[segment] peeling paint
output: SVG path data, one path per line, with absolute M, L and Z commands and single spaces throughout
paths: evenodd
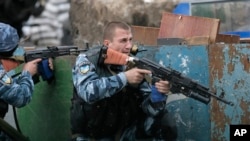
M 184 71 L 182 72 L 185 76 L 186 75 L 190 72 L 189 71 L 188 63 L 190 63 L 190 61 L 188 57 L 189 56 L 184 56 L 182 57 L 180 56 L 182 63 L 181 62 L 180 67 L 184 68 Z
M 170 96 L 167 102 L 167 109 L 175 120 L 178 128 L 178 141 L 193 141 L 229 141 L 229 136 L 230 124 L 250 124 L 250 50 L 250 46 L 237 44 L 231 45 L 223 44 L 225 45 L 203 46 L 194 46 L 190 47 L 177 45 L 178 46 L 162 46 L 149 50 L 148 54 L 151 58 L 153 60 L 164 66 L 177 70 L 201 84 L 205 86 L 210 86 L 215 91 L 217 96 L 223 96 L 224 99 L 231 101 L 236 105 L 230 106 L 216 100 L 212 99 L 210 104 L 206 105 L 190 98 L 186 97 L 181 94 L 174 94 Z
M 210 141 L 210 116 L 208 111 L 209 105 L 206 105 L 196 100 L 187 97 L 181 94 L 172 94 L 167 101 L 168 110 L 171 115 L 172 113 L 178 128 L 178 141 Z M 200 83 L 205 86 L 209 85 L 208 59 L 208 55 L 206 46 L 197 46 L 193 47 L 181 46 L 162 46 L 158 47 L 155 51 L 149 50 L 155 54 L 153 60 L 166 67 L 169 67 L 176 70 Z
M 219 95 L 222 90 L 225 92 L 225 99 L 230 99 L 235 105 L 232 107 L 227 105 L 221 104 L 219 106 L 221 113 L 214 113 L 212 120 L 212 135 L 214 135 L 214 138 L 225 138 L 225 140 L 229 140 L 229 124 L 249 124 L 250 122 L 248 113 L 250 112 L 249 106 L 250 100 L 250 76 L 249 71 L 246 71 L 244 61 L 248 62 L 247 57 L 246 60 L 242 60 L 244 55 L 245 56 L 250 54 L 250 49 L 246 46 L 238 44 L 233 46 L 225 45 L 223 49 L 223 55 L 222 53 L 224 65 L 225 66 L 221 66 L 223 73 L 222 77 L 214 76 L 213 86 L 216 88 Z M 215 117 L 219 114 L 221 115 L 218 117 L 223 117 L 224 120 L 218 119 Z M 218 126 L 221 125 L 222 121 L 224 126 Z M 232 68 L 227 67 L 231 66 Z

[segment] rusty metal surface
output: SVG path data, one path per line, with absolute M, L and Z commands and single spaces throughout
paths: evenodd
M 161 46 L 146 46 L 143 48 L 148 50 L 147 51 L 137 55 L 140 57 L 146 57 L 166 67 L 170 67 L 197 81 L 205 86 L 209 86 L 209 71 L 207 46 L 198 46 L 176 45 L 168 46 L 165 45 Z M 197 141 L 210 141 L 210 120 L 209 105 L 207 105 L 191 98 L 189 98 L 181 94 L 173 94 L 168 97 L 167 106 L 167 110 L 169 111 L 169 115 L 176 123 L 178 132 L 178 136 L 177 140 L 180 141 L 188 140 Z
M 168 97 L 174 99 L 168 103 L 168 110 L 175 120 L 178 128 L 178 141 L 186 140 L 209 141 L 229 141 L 230 135 L 230 125 L 239 124 L 250 124 L 250 44 L 213 44 L 215 45 L 203 46 L 193 46 L 179 45 L 151 47 L 147 52 L 143 53 L 143 55 L 167 67 L 168 66 L 185 74 L 191 78 L 211 88 L 211 90 L 215 91 L 217 96 L 221 96 L 225 99 L 233 102 L 234 106 L 227 105 L 214 99 L 212 99 L 210 104 L 206 106 L 196 101 L 189 98 L 173 97 Z
M 134 32 L 133 38 L 134 42 L 145 45 L 157 45 L 157 39 L 159 32 L 159 28 L 153 27 L 136 26 L 132 26 L 133 34 Z
M 209 46 L 209 53 L 210 67 L 211 77 L 210 75 L 212 87 L 217 90 L 218 96 L 221 92 L 225 93 L 224 97 L 233 101 L 235 105 L 233 107 L 212 101 L 213 103 L 211 107 L 211 129 L 212 133 L 211 133 L 213 141 L 228 141 L 230 137 L 230 124 L 250 124 L 250 62 L 250 44 L 233 44 L 231 45 L 227 44 L 217 45 Z
M 240 43 L 240 36 L 238 35 L 232 35 L 222 34 L 218 34 L 216 40 L 216 42 L 221 43 L 231 44 L 236 43 Z
M 220 23 L 219 19 L 210 18 L 194 16 L 189 16 L 164 12 L 163 11 L 162 16 L 161 23 L 158 38 L 186 38 L 196 36 L 202 36 L 209 37 L 211 42 L 211 43 L 215 43 L 219 27 L 219 23 Z

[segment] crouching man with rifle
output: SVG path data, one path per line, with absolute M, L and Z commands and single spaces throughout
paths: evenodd
M 154 99 L 150 96 L 152 95 L 150 84 L 145 79 L 145 75 L 151 73 L 149 70 L 136 68 L 125 70 L 126 66 L 125 64 L 117 65 L 101 63 L 98 58 L 102 58 L 101 47 L 92 48 L 88 52 L 81 54 L 77 57 L 75 65 L 72 70 L 72 74 L 74 87 L 71 111 L 71 121 L 72 141 L 85 140 L 107 140 L 111 141 L 118 140 L 145 140 L 149 139 L 162 140 L 174 140 L 177 136 L 176 127 L 169 117 L 172 118 L 167 112 L 165 108 L 166 104 L 167 93 L 169 92 L 169 85 L 168 81 L 161 81 L 157 82 L 156 90 L 161 92 L 162 97 Z M 124 55 L 129 55 L 132 47 L 132 34 L 131 27 L 126 23 L 118 21 L 114 21 L 108 23 L 104 29 L 103 38 L 103 44 L 109 48 L 118 51 Z

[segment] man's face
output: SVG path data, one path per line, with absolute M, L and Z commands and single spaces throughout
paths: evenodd
M 106 41 L 106 46 L 120 52 L 125 54 L 129 54 L 132 46 L 132 34 L 130 30 L 126 30 L 118 28 L 115 31 L 114 36 L 112 41 L 109 41 L 111 40 Z

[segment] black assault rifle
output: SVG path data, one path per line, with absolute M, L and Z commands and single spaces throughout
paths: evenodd
M 170 89 L 172 93 L 181 93 L 187 96 L 195 99 L 207 104 L 210 102 L 210 97 L 212 97 L 229 105 L 233 106 L 234 104 L 231 102 L 224 99 L 223 98 L 216 95 L 212 92 L 206 87 L 187 77 L 183 75 L 179 72 L 170 68 L 170 67 L 166 68 L 148 59 L 144 58 L 140 59 L 135 57 L 130 57 L 126 55 L 108 48 L 106 47 L 102 47 L 100 53 L 99 60 L 99 64 L 102 63 L 106 64 L 123 65 L 127 64 L 132 61 L 133 67 L 138 67 L 138 68 L 150 70 L 152 73 L 152 80 L 158 80 L 159 82 L 160 79 L 169 81 L 171 85 L 171 89 Z
M 222 98 L 216 95 L 212 92 L 206 87 L 187 77 L 183 75 L 179 72 L 168 67 L 166 68 L 150 60 L 145 58 L 139 59 L 135 58 L 133 61 L 138 68 L 150 70 L 152 73 L 152 78 L 158 80 L 162 79 L 165 80 L 169 81 L 171 85 L 171 92 L 174 93 L 181 93 L 187 96 L 195 99 L 207 104 L 210 102 L 210 97 L 212 97 L 229 105 L 231 106 L 235 105 L 233 103 Z
M 31 61 L 32 60 L 40 58 L 44 59 L 49 58 L 53 58 L 61 56 L 70 55 L 78 55 L 79 53 L 87 51 L 87 49 L 78 49 L 78 47 L 76 46 L 49 46 L 45 48 L 39 48 L 34 50 L 26 51 L 24 57 L 24 61 L 27 62 Z
M 29 50 L 25 52 L 24 56 L 13 56 L 10 58 L 23 62 L 28 62 L 39 58 L 44 59 L 53 58 L 61 56 L 70 55 L 78 55 L 79 53 L 87 51 L 87 49 L 78 49 L 78 47 L 76 46 L 49 46 L 45 48 L 40 48 L 33 50 Z M 53 74 L 48 65 L 49 64 L 43 64 L 43 62 L 39 62 L 38 65 L 38 72 L 40 73 L 34 76 L 33 77 L 34 83 L 40 82 L 39 81 L 39 75 L 41 75 L 43 79 L 43 80 L 47 80 L 51 78 Z

